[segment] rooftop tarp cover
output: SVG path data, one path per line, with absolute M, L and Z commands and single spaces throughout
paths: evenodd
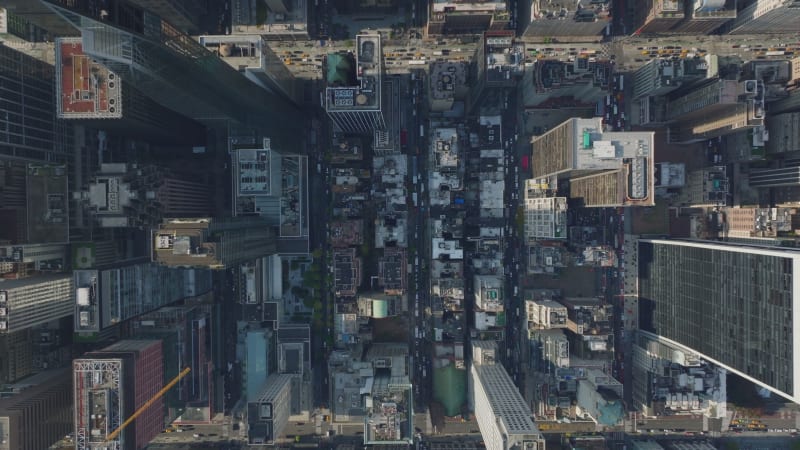
M 452 364 L 448 366 L 434 370 L 434 398 L 443 405 L 445 416 L 452 417 L 461 414 L 461 408 L 466 399 L 466 371 L 458 369 Z
M 346 57 L 342 55 L 334 53 L 327 56 L 327 83 L 330 85 L 347 85 L 352 75 L 352 70 L 353 70 L 351 61 Z

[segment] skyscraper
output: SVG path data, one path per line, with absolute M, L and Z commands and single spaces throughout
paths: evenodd
M 83 52 L 103 65 L 163 106 L 195 120 L 215 123 L 220 120 L 231 121 L 237 126 L 257 129 L 282 144 L 290 145 L 301 132 L 302 120 L 299 109 L 283 97 L 256 86 L 235 69 L 222 61 L 216 55 L 156 13 L 129 2 L 117 1 L 118 7 L 110 15 L 108 10 L 94 6 L 91 2 L 69 2 L 61 0 L 44 0 L 45 4 L 56 14 L 81 31 Z
M 4 392 L 4 397 L 0 399 L 0 450 L 38 450 L 47 448 L 72 430 L 71 408 L 73 403 L 71 380 L 69 368 L 62 368 L 40 373 L 28 378 L 24 382 L 9 386 L 12 392 Z
M 54 103 L 55 73 L 53 66 L 4 45 L 0 44 L 0 85 L 3 89 L 3 100 L 0 104 L 0 155 L 25 160 L 39 162 L 66 162 L 68 155 L 68 147 L 66 143 L 66 124 L 56 120 L 56 108 Z
M 115 135 L 128 136 L 139 139 L 146 135 L 148 142 L 175 144 L 190 144 L 199 145 L 205 141 L 205 129 L 201 124 L 166 108 L 135 88 L 133 82 L 124 79 L 84 52 L 82 39 L 78 37 L 57 38 L 55 45 L 56 89 L 56 111 L 59 118 L 71 120 L 79 120 L 81 124 L 90 124 Z
M 503 30 L 483 32 L 481 41 L 476 50 L 474 72 L 470 81 L 469 110 L 476 112 L 485 102 L 491 89 L 510 89 L 514 87 L 522 76 L 524 67 L 524 47 L 520 42 L 515 40 L 515 35 L 513 31 Z
M 456 1 L 445 1 L 425 2 L 424 5 L 429 5 L 427 31 L 428 35 L 455 34 L 469 34 L 489 30 L 503 30 L 508 28 L 511 16 L 507 0 L 475 0 L 466 2 Z
M 106 438 L 140 407 L 151 398 L 164 386 L 163 373 L 163 358 L 161 341 L 145 340 L 122 340 L 101 350 L 89 353 L 73 361 L 75 450 L 89 450 L 115 448 L 136 450 L 143 449 L 164 427 L 164 399 L 158 399 L 109 444 Z
M 667 103 L 666 118 L 675 122 L 668 127 L 668 134 L 670 142 L 698 142 L 738 131 L 763 125 L 765 114 L 764 98 L 765 90 L 763 80 L 748 80 L 741 82 L 736 80 L 712 79 L 687 93 Z
M 276 253 L 275 232 L 261 217 L 237 217 L 225 219 L 203 218 L 165 219 L 158 229 L 153 230 L 151 254 L 153 262 L 174 267 L 189 267 L 219 269 L 235 266 L 246 261 Z
M 182 173 L 154 165 L 131 165 L 123 163 L 102 163 L 99 170 L 90 182 L 87 190 L 79 193 L 82 200 L 81 204 L 101 228 L 128 227 L 132 228 L 141 227 L 147 228 L 157 225 L 162 217 L 190 217 L 205 216 L 213 213 L 214 205 L 212 184 L 199 173 Z
M 634 34 L 645 33 L 656 33 L 668 31 L 684 19 L 687 15 L 684 10 L 684 2 L 680 0 L 643 0 L 636 4 L 636 8 L 630 8 L 634 11 L 633 23 L 636 30 Z
M 800 271 L 800 251 L 780 248 L 688 241 L 640 240 L 638 247 L 640 329 L 658 336 L 666 342 L 680 346 L 771 391 L 795 402 L 800 401 L 800 347 L 796 343 L 797 327 L 800 322 L 800 310 L 794 303 L 800 292 L 800 284 L 795 272 Z
M 0 334 L 11 333 L 68 316 L 73 313 L 70 299 L 72 288 L 72 277 L 67 274 L 49 274 L 25 278 L 6 280 L 0 285 Z
M 732 34 L 790 33 L 797 31 L 797 24 L 800 20 L 800 0 L 751 0 L 745 8 L 738 12 L 737 18 L 730 27 Z
M 129 0 L 133 3 L 145 9 L 151 10 L 180 29 L 188 34 L 196 34 L 202 25 L 200 23 L 201 18 L 207 11 L 206 6 L 208 2 L 193 0 Z
M 292 375 L 286 374 L 272 374 L 266 380 L 261 390 L 254 399 L 248 400 L 247 413 L 249 426 L 248 441 L 251 445 L 262 444 L 272 444 L 281 435 L 291 413 L 291 395 Z
M 363 34 L 356 37 L 355 68 L 347 67 L 349 60 L 341 56 L 329 57 L 328 64 L 338 63 L 337 73 L 355 70 L 355 84 L 348 79 L 352 75 L 343 73 L 340 77 L 328 80 L 329 84 L 334 84 L 326 89 L 326 111 L 338 129 L 345 132 L 369 134 L 377 130 L 387 129 L 383 111 L 384 105 L 382 77 L 383 73 L 383 56 L 380 35 Z
M 570 197 L 580 201 L 587 207 L 632 206 L 652 206 L 654 202 L 654 132 L 607 132 L 603 130 L 602 118 L 596 117 L 592 119 L 571 118 L 532 140 L 532 166 L 534 178 L 548 178 L 555 177 L 559 180 L 570 180 Z
M 475 414 L 481 434 L 488 450 L 537 450 L 544 449 L 544 439 L 533 421 L 530 409 L 504 368 L 498 364 L 493 362 L 489 364 L 472 365 L 470 373 L 470 385 L 473 391 Z
M 74 328 L 77 333 L 95 334 L 124 321 L 152 311 L 180 300 L 207 292 L 211 289 L 211 271 L 200 268 L 179 269 L 168 267 L 148 262 L 101 269 L 74 270 Z
M 202 306 L 167 306 L 133 319 L 133 334 L 131 338 L 161 340 L 164 356 L 164 380 L 171 380 L 186 367 L 191 367 L 191 372 L 187 375 L 163 397 L 170 421 L 181 415 L 183 422 L 210 422 L 213 415 L 212 401 L 213 367 L 211 360 L 211 341 L 209 316 Z

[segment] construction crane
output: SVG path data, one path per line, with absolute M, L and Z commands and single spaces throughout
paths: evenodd
M 109 442 L 113 440 L 129 425 L 140 415 L 152 405 L 156 401 L 160 398 L 184 377 L 191 371 L 191 367 L 186 367 L 166 385 L 158 392 L 140 407 L 116 429 L 107 436 L 106 442 Z

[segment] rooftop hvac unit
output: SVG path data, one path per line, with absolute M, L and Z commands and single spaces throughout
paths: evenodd
M 764 104 L 763 100 L 759 101 L 755 101 L 753 104 L 753 118 L 758 119 L 763 119 L 764 117 Z

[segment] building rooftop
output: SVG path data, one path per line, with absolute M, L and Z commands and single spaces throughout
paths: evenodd
M 502 365 L 495 364 L 472 366 L 472 370 L 477 376 L 489 402 L 489 406 L 497 421 L 502 424 L 500 428 L 505 430 L 508 435 L 539 435 L 539 431 L 531 419 L 532 415 L 527 404 Z
M 501 118 L 500 114 L 495 116 L 480 116 L 479 121 L 479 132 L 478 130 L 479 145 L 481 149 L 503 149 L 503 142 L 501 122 Z
M 356 36 L 356 50 L 355 54 L 356 66 L 356 79 L 358 84 L 354 86 L 336 86 L 327 88 L 326 101 L 328 111 L 365 110 L 381 111 L 382 69 L 383 71 L 381 42 L 380 35 L 361 34 Z
M 431 96 L 433 100 L 453 100 L 457 95 L 458 91 L 466 85 L 466 65 L 463 63 L 447 61 L 443 62 L 436 62 L 431 65 L 431 73 L 430 77 L 431 83 Z
M 365 419 L 364 444 L 411 444 L 413 440 L 413 411 L 412 386 L 405 377 L 394 377 L 377 376 L 367 380 L 368 388 L 371 383 L 371 395 L 368 399 L 368 414 Z
M 59 38 L 56 42 L 56 62 L 57 114 L 59 118 L 77 119 L 122 118 L 122 88 L 119 76 L 83 52 L 81 37 L 74 38 Z
M 525 223 L 525 235 L 528 240 L 539 239 L 567 239 L 567 201 L 566 197 L 533 197 L 531 198 L 527 196 L 528 190 L 526 189 L 526 196 L 524 201 Z M 526 181 L 526 187 L 528 186 L 528 181 L 533 181 L 530 179 Z
M 486 32 L 484 35 L 484 55 L 485 61 L 480 62 L 486 64 L 485 71 L 486 81 L 491 84 L 494 83 L 503 84 L 512 83 L 515 77 L 520 76 L 524 68 L 524 45 L 515 43 L 513 32 Z
M 348 161 L 359 161 L 363 159 L 364 148 L 364 144 L 359 137 L 351 136 L 345 137 L 335 137 L 331 153 L 332 163 L 345 163 Z
M 662 187 L 666 188 L 675 187 L 683 187 L 686 183 L 686 174 L 685 163 L 677 163 L 663 162 L 655 164 L 654 173 L 656 188 Z
M 4 279 L 0 285 L 0 289 L 3 291 L 8 291 L 18 289 L 29 289 L 38 284 L 63 280 L 64 283 L 71 282 L 72 278 L 72 274 L 43 273 L 32 276 L 21 278 Z
M 241 195 L 254 195 L 258 194 L 275 195 L 279 193 L 280 189 L 280 162 L 276 160 L 279 159 L 281 155 L 268 149 L 240 149 L 236 151 L 237 155 L 237 163 L 234 167 L 234 172 L 237 182 L 237 193 Z
M 461 260 L 464 256 L 464 252 L 459 240 L 448 240 L 441 238 L 432 238 L 432 259 L 454 259 Z
M 352 247 L 345 249 L 337 249 L 333 251 L 334 269 L 334 288 L 336 297 L 350 297 L 355 295 L 360 283 L 361 269 L 360 259 L 356 255 L 356 249 Z
M 737 17 L 737 0 L 704 0 L 700 1 L 694 1 L 694 8 L 692 12 L 692 18 L 696 20 L 713 19 L 733 19 Z
M 254 69 L 261 69 L 264 63 L 263 40 L 261 36 L 257 35 L 235 35 L 208 35 L 199 37 L 200 44 L 208 50 L 220 57 L 221 59 L 233 67 L 242 70 L 243 68 Z
M 306 2 L 302 0 L 282 0 L 278 2 L 270 2 L 263 19 L 264 24 L 257 24 L 258 19 L 255 8 L 250 8 L 250 3 L 231 1 L 231 16 L 234 33 L 261 34 L 265 35 L 270 39 L 288 39 L 307 36 L 308 32 L 308 20 L 306 10 Z M 273 11 L 273 6 L 280 6 Z
M 455 170 L 458 168 L 460 159 L 460 147 L 458 141 L 458 136 L 456 128 L 437 128 L 432 130 L 431 137 L 431 150 L 434 155 L 435 160 L 434 162 L 436 171 L 445 170 Z
M 394 246 L 403 247 L 407 247 L 408 243 L 407 222 L 406 216 L 399 214 L 393 214 L 380 217 L 376 220 L 375 235 L 375 244 L 376 248 L 382 248 Z
M 621 206 L 625 204 L 637 204 L 652 205 L 654 201 L 653 185 L 654 159 L 654 133 L 637 131 L 623 132 L 603 132 L 602 118 L 597 117 L 590 119 L 572 118 L 544 134 L 533 139 L 533 155 L 534 177 L 581 173 L 582 177 L 570 179 L 571 197 L 583 199 L 586 206 Z
M 568 253 L 562 246 L 542 245 L 540 242 L 535 242 L 529 247 L 528 260 L 528 273 L 554 273 L 557 268 L 564 267 L 568 257 Z
M 440 13 L 471 12 L 483 12 L 487 11 L 502 12 L 507 10 L 507 0 L 476 0 L 463 2 L 452 0 L 433 0 L 431 3 L 431 8 L 433 12 Z
M 526 35 L 551 36 L 575 36 L 600 35 L 607 24 L 611 19 L 611 12 L 608 7 L 610 2 L 599 2 L 588 0 L 534 0 L 532 10 L 532 22 L 525 32 Z
M 383 288 L 385 293 L 392 295 L 400 295 L 404 294 L 407 287 L 407 258 L 405 249 L 398 247 L 388 247 L 384 249 L 384 255 L 379 261 L 379 282 Z
M 634 75 L 634 98 L 646 95 L 662 95 L 677 89 L 688 82 L 693 82 L 717 75 L 718 71 L 716 55 L 708 55 L 704 57 L 684 58 L 659 58 L 653 59 L 637 70 Z
M 35 163 L 28 163 L 27 168 L 27 174 L 25 178 L 27 217 L 27 236 L 28 242 L 42 243 L 59 242 L 67 242 L 69 234 L 69 221 L 67 216 L 69 197 L 67 182 L 67 166 Z
M 373 292 L 365 293 L 361 292 L 357 299 L 358 317 L 381 319 L 396 315 L 401 312 L 400 308 L 401 298 L 399 295 L 392 295 L 381 292 Z
M 505 302 L 504 287 L 504 279 L 500 276 L 475 275 L 474 280 L 475 306 L 485 311 L 497 312 L 503 311 Z
M 364 242 L 363 231 L 363 219 L 351 219 L 349 220 L 337 220 L 330 223 L 330 235 L 331 245 L 334 247 L 347 247 L 360 245 Z

